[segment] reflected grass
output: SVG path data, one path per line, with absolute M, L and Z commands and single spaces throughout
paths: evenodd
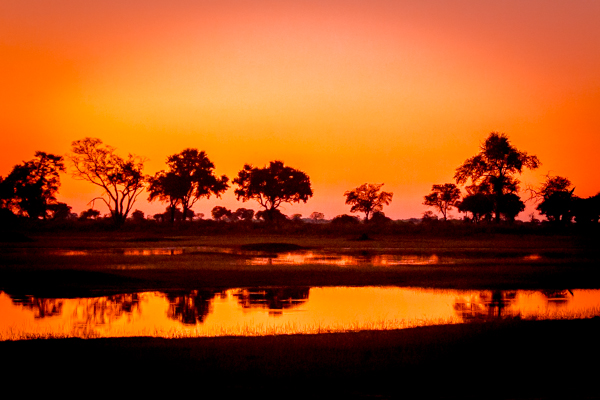
M 500 318 L 482 319 L 465 322 L 461 317 L 439 318 L 426 318 L 415 320 L 391 319 L 363 322 L 357 321 L 343 324 L 315 322 L 310 324 L 289 322 L 282 325 L 266 324 L 262 323 L 254 324 L 240 324 L 228 327 L 214 327 L 207 330 L 200 325 L 195 327 L 166 329 L 149 328 L 140 330 L 133 336 L 124 330 L 113 329 L 109 335 L 91 329 L 83 331 L 77 330 L 61 333 L 54 331 L 38 331 L 34 333 L 23 330 L 12 329 L 0 335 L 0 341 L 11 341 L 45 339 L 67 339 L 71 338 L 88 339 L 132 337 L 146 337 L 170 339 L 216 338 L 229 337 L 254 337 L 277 336 L 310 335 L 380 331 L 396 331 L 424 327 L 458 325 L 469 325 L 487 323 L 508 323 L 512 321 L 558 321 L 600 319 L 600 307 L 593 307 L 575 312 L 566 312 L 554 311 L 539 315 L 524 316 L 520 314 L 507 316 Z

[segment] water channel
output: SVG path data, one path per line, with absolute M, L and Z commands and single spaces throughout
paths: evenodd
M 241 288 L 218 291 L 205 290 L 132 293 L 101 297 L 66 299 L 11 295 L 0 291 L 0 340 L 57 337 L 106 337 L 151 336 L 174 338 L 179 337 L 313 333 L 370 329 L 395 329 L 447 323 L 465 323 L 503 318 L 546 319 L 587 318 L 600 316 L 600 290 L 516 291 L 492 291 L 480 290 L 468 291 L 397 287 L 335 287 L 283 288 Z

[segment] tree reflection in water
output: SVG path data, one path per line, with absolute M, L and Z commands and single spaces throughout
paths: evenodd
M 496 290 L 482 292 L 468 299 L 459 299 L 455 301 L 454 308 L 456 314 L 466 322 L 471 322 L 505 318 L 519 318 L 522 312 L 510 309 L 514 304 L 517 296 L 516 291 L 506 291 Z M 565 306 L 573 295 L 572 290 L 542 290 L 538 292 L 545 297 L 548 304 L 557 307 Z
M 465 322 L 483 321 L 488 320 L 505 318 L 510 317 L 515 318 L 520 316 L 520 312 L 511 311 L 510 308 L 516 297 L 516 291 L 507 291 L 496 290 L 481 292 L 467 300 L 463 299 L 455 300 L 454 309 L 458 316 L 462 318 Z
M 73 312 L 74 330 L 84 333 L 93 332 L 95 328 L 105 325 L 109 325 L 117 321 L 124 314 L 131 316 L 134 312 L 141 315 L 141 310 L 140 306 L 141 296 L 137 293 L 129 293 L 104 297 L 81 299 L 78 305 Z
M 542 290 L 541 292 L 547 299 L 549 303 L 557 306 L 561 306 L 565 305 L 569 301 L 569 297 L 574 295 L 571 290 Z
M 34 312 L 34 318 L 43 318 L 61 315 L 63 306 L 63 299 L 44 298 L 40 298 L 32 296 L 26 296 L 10 295 L 11 300 L 15 305 L 19 305 Z
M 168 317 L 188 325 L 193 325 L 204 322 L 205 318 L 212 310 L 212 300 L 216 295 L 222 293 L 217 291 L 203 290 L 193 290 L 188 292 L 174 291 L 164 293 L 169 302 L 169 307 L 167 313 Z
M 237 298 L 238 302 L 243 309 L 258 308 L 268 309 L 270 315 L 282 315 L 282 310 L 291 308 L 304 303 L 308 300 L 310 288 L 303 287 L 301 288 L 294 288 L 240 289 L 234 292 L 234 296 Z

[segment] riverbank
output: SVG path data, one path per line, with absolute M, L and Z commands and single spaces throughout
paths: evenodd
M 37 370 L 35 382 L 89 382 L 101 380 L 103 389 L 116 389 L 123 382 L 127 382 L 127 390 L 146 391 L 159 387 L 178 393 L 185 387 L 192 387 L 198 396 L 216 394 L 225 397 L 242 394 L 259 393 L 261 398 L 327 397 L 408 398 L 597 398 L 597 366 L 600 348 L 597 338 L 600 331 L 600 318 L 587 320 L 551 321 L 504 320 L 486 323 L 423 327 L 396 331 L 371 331 L 309 335 L 180 339 L 136 338 L 104 339 L 61 339 L 0 342 L 3 364 L 8 367 L 5 383 L 27 371 Z M 50 393 L 62 390 L 55 386 L 50 388 Z

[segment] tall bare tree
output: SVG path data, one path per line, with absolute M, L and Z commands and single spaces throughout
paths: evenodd
M 447 220 L 447 212 L 454 207 L 460 198 L 460 189 L 455 186 L 457 185 L 450 183 L 440 185 L 436 184 L 432 186 L 432 192 L 425 196 L 424 204 L 436 208 L 440 212 L 441 212 L 445 221 Z
M 109 209 L 114 223 L 118 226 L 124 223 L 135 202 L 144 189 L 146 178 L 142 172 L 145 159 L 131 154 L 124 158 L 115 154 L 115 147 L 104 145 L 100 139 L 90 137 L 72 142 L 72 152 L 69 157 L 73 166 L 73 178 L 89 182 L 101 188 L 103 192 L 101 196 L 92 199 L 92 203 L 96 200 L 102 200 Z

